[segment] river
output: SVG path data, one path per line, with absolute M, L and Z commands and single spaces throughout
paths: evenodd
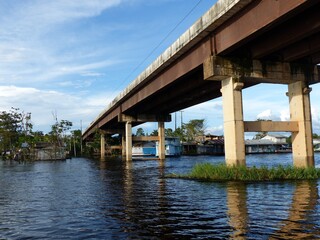
M 66 161 L 22 163 L 0 161 L 0 239 L 200 239 L 293 239 L 302 238 L 311 239 L 320 238 L 320 218 L 319 181 L 296 181 L 249 183 L 230 182 L 220 183 L 208 183 L 188 180 L 163 178 L 168 173 L 187 173 L 195 163 L 205 162 L 218 163 L 224 161 L 224 157 L 204 156 L 187 157 L 183 156 L 178 158 L 169 158 L 162 162 L 154 160 L 135 160 L 128 163 L 115 159 L 109 159 L 102 161 L 83 158 L 74 158 Z M 265 165 L 292 164 L 291 154 L 272 154 L 268 155 L 247 155 L 247 165 Z M 320 165 L 320 154 L 315 154 L 316 166 Z

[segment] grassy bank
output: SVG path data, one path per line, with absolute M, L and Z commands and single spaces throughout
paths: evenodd
M 209 163 L 205 163 L 203 164 L 197 164 L 192 170 L 189 174 L 171 174 L 167 177 L 176 178 L 193 179 L 197 180 L 210 181 L 262 181 L 285 180 L 307 180 L 316 179 L 320 178 L 320 169 L 314 168 L 299 168 L 291 166 L 278 166 L 270 168 L 266 167 L 250 167 L 250 168 L 243 166 L 226 166 L 225 164 L 213 165 Z

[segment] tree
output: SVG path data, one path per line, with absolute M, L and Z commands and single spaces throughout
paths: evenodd
M 30 135 L 32 131 L 31 117 L 31 113 L 24 113 L 24 111 L 20 112 L 18 108 L 13 108 L 8 112 L 3 110 L 0 114 L 0 145 L 2 151 L 9 150 L 13 150 L 17 147 L 20 147 L 21 143 L 26 142 L 30 139 Z
M 136 136 L 139 136 L 137 137 L 141 136 L 145 136 L 145 134 L 143 128 L 138 128 L 136 132 Z
M 205 126 L 204 119 L 193 119 L 195 120 L 190 120 L 188 123 L 184 124 L 185 133 L 185 137 L 186 141 L 195 141 L 195 139 L 197 136 L 204 135 L 205 130 Z
M 175 137 L 175 135 L 172 129 L 170 128 L 166 129 L 165 130 L 165 136 L 168 137 Z
M 149 135 L 152 136 L 158 136 L 158 130 L 153 130 L 153 132 Z
M 72 125 L 73 125 L 72 122 L 71 122 L 67 120 L 61 120 L 60 122 L 56 121 L 56 123 L 51 126 L 52 131 L 48 134 L 51 136 L 51 141 L 52 143 L 56 143 L 60 146 L 62 146 L 63 142 L 66 142 L 67 138 L 66 137 L 66 132 L 71 129 Z
M 81 151 L 81 147 L 82 141 L 81 142 L 82 135 L 81 130 L 73 130 L 72 132 L 71 130 L 70 143 L 70 153 L 74 155 L 72 156 L 79 156 Z
M 185 142 L 186 140 L 185 133 L 185 129 L 183 125 L 182 128 L 178 127 L 180 128 L 176 128 L 175 132 L 174 130 L 174 135 L 175 137 L 179 137 L 180 139 L 180 141 Z

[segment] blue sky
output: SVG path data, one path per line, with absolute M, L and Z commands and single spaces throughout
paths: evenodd
M 72 121 L 75 129 L 80 129 L 80 120 L 84 129 L 124 88 L 217 1 L 213 0 L 110 0 L 57 0 L 53 1 L 41 0 L 0 0 L 0 111 L 16 107 L 26 112 L 31 112 L 34 129 L 48 132 L 54 122 L 52 113 L 57 113 L 58 119 L 66 119 Z M 259 117 L 275 120 L 288 120 L 289 114 L 288 98 L 284 95 L 287 90 L 286 86 L 260 85 L 243 91 L 245 120 L 254 120 Z M 222 102 L 221 98 L 183 110 L 182 114 L 184 122 L 194 119 L 205 119 L 208 133 L 223 134 Z M 319 104 L 320 88 L 314 84 L 311 95 L 314 131 L 320 133 Z M 150 132 L 157 127 L 155 123 L 149 123 L 142 126 L 146 132 Z M 179 111 L 177 122 L 180 127 L 181 114 Z M 174 128 L 174 113 L 173 122 L 165 126 Z M 182 23 L 167 37 L 166 37 L 180 22 Z

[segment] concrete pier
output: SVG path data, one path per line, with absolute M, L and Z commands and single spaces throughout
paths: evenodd
M 230 77 L 222 81 L 222 87 L 221 89 L 223 101 L 224 127 L 225 151 L 225 157 L 227 165 L 246 165 L 245 156 L 244 128 L 243 116 L 242 97 L 242 91 L 243 83 L 237 81 L 235 78 Z

